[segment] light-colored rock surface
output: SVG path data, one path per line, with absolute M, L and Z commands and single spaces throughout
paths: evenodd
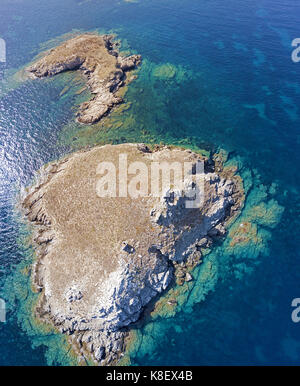
M 139 198 L 99 197 L 96 193 L 98 164 L 104 161 L 112 162 L 118 166 L 120 154 L 127 154 L 129 163 L 139 161 L 150 167 L 151 162 L 195 162 L 203 157 L 188 150 L 162 147 L 152 151 L 143 145 L 125 144 L 121 145 L 107 145 L 76 153 L 59 162 L 51 164 L 40 172 L 38 183 L 30 189 L 22 201 L 26 216 L 35 226 L 35 242 L 37 258 L 33 271 L 34 287 L 42 293 L 37 311 L 39 317 L 53 323 L 64 333 L 70 334 L 75 347 L 81 355 L 91 354 L 95 360 L 105 364 L 117 359 L 124 349 L 125 327 L 139 318 L 144 307 L 157 295 L 163 292 L 175 277 L 174 266 L 184 267 L 186 263 L 197 263 L 201 257 L 201 249 L 212 243 L 213 238 L 224 234 L 226 222 L 240 209 L 241 191 L 235 179 L 226 179 L 214 172 L 202 173 L 204 184 L 204 204 L 201 208 L 187 209 L 184 205 L 184 197 L 163 194 L 159 197 L 148 196 Z M 193 277 L 182 269 L 176 277 L 183 281 L 192 281 Z
M 77 118 L 80 123 L 91 124 L 97 122 L 115 106 L 123 101 L 121 97 L 116 95 L 117 91 L 125 84 L 126 72 L 133 70 L 141 61 L 141 55 L 134 55 L 127 57 L 123 57 L 114 49 L 114 45 L 112 41 L 113 37 L 109 35 L 100 36 L 93 34 L 84 34 L 76 37 L 65 42 L 59 46 L 47 52 L 43 58 L 26 69 L 34 77 L 41 78 L 58 74 L 65 71 L 76 70 L 80 70 L 87 77 L 87 84 L 92 94 L 96 95 L 90 101 L 86 102 L 81 105 L 77 114 Z

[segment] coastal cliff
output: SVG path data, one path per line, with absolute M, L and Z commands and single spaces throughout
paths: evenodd
M 33 268 L 32 279 L 35 290 L 41 293 L 35 315 L 40 319 L 55 326 L 61 333 L 68 334 L 79 359 L 91 358 L 98 364 L 115 364 L 126 349 L 125 341 L 130 325 L 139 319 L 147 304 L 176 281 L 179 285 L 185 281 L 193 280 L 191 269 L 202 262 L 203 251 L 226 233 L 226 225 L 240 210 L 244 197 L 240 179 L 233 173 L 226 172 L 206 158 L 190 151 L 178 148 L 158 147 L 152 150 L 142 144 L 123 144 L 119 145 L 107 145 L 75 153 L 57 162 L 52 163 L 40 171 L 37 183 L 27 191 L 22 203 L 26 217 L 34 226 L 33 242 L 36 252 L 36 261 Z M 204 193 L 201 207 L 185 208 L 185 197 L 171 188 L 157 197 L 151 193 L 140 197 L 101 197 L 97 196 L 98 164 L 109 161 L 118 166 L 116 170 L 117 177 L 123 173 L 118 160 L 123 153 L 127 155 L 129 163 L 141 163 L 150 167 L 151 163 L 175 162 L 205 163 L 201 178 Z
M 94 96 L 90 101 L 82 103 L 77 113 L 77 120 L 81 123 L 88 124 L 92 124 L 98 121 L 110 111 L 115 106 L 122 103 L 123 99 L 117 95 L 118 90 L 125 84 L 126 77 L 126 73 L 136 68 L 141 62 L 141 55 L 133 55 L 126 57 L 120 55 L 113 41 L 113 35 L 82 34 L 65 42 L 57 47 L 46 52 L 45 56 L 40 59 L 26 69 L 32 78 L 42 78 L 56 75 L 62 72 L 79 70 L 83 73 L 87 80 L 87 85 Z

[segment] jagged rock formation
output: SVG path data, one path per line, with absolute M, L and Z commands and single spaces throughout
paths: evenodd
M 141 55 L 132 55 L 128 57 L 120 56 L 113 43 L 113 35 L 107 35 L 101 36 L 93 34 L 84 34 L 76 37 L 65 42 L 59 46 L 47 52 L 45 56 L 26 69 L 33 77 L 40 78 L 52 76 L 65 71 L 76 70 L 80 70 L 87 77 L 87 84 L 92 94 L 96 95 L 90 101 L 86 102 L 81 105 L 77 114 L 78 121 L 85 124 L 91 124 L 97 122 L 115 106 L 123 101 L 121 97 L 116 95 L 119 88 L 125 84 L 126 72 L 130 71 L 137 67 L 141 61 Z
M 213 171 L 211 163 L 198 154 L 177 148 L 161 147 L 152 152 L 146 145 L 124 144 L 120 145 L 107 145 L 76 153 L 41 170 L 37 184 L 28 190 L 22 203 L 26 216 L 35 226 L 34 242 L 37 258 L 33 270 L 33 282 L 37 291 L 41 291 L 40 301 L 36 311 L 39 318 L 52 323 L 63 333 L 69 334 L 79 356 L 91 356 L 97 363 L 108 364 L 118 359 L 124 350 L 124 341 L 127 326 L 139 318 L 144 307 L 156 296 L 164 291 L 175 277 L 175 266 L 184 263 L 194 265 L 201 260 L 201 249 L 211 244 L 214 238 L 224 235 L 226 222 L 239 211 L 243 196 L 240 182 L 233 174 L 229 177 Z M 142 162 L 151 170 L 152 162 L 191 162 L 194 166 L 199 160 L 207 165 L 201 175 L 204 189 L 202 206 L 190 209 L 185 206 L 186 198 L 181 194 L 197 187 L 192 179 L 192 169 L 180 192 L 171 186 L 157 197 L 150 192 L 144 197 L 101 197 L 97 196 L 98 167 L 100 162 L 112 162 L 116 167 L 116 178 L 124 177 L 123 164 L 119 164 L 121 155 L 127 155 L 128 167 L 131 162 Z M 185 272 L 180 279 L 191 282 L 192 276 Z

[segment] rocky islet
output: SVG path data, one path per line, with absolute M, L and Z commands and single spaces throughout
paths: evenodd
M 98 121 L 107 114 L 115 106 L 123 102 L 122 97 L 118 95 L 119 89 L 134 78 L 126 79 L 126 74 L 136 68 L 141 62 L 141 55 L 124 56 L 120 55 L 113 40 L 113 35 L 104 35 L 92 34 L 85 33 L 68 40 L 57 47 L 47 51 L 43 57 L 28 67 L 26 70 L 29 75 L 34 78 L 43 78 L 56 75 L 66 71 L 73 71 L 78 70 L 82 72 L 86 79 L 89 90 L 94 95 L 92 99 L 81 104 L 77 113 L 77 121 L 84 124 L 92 124 Z
M 33 268 L 32 278 L 35 289 L 41 293 L 36 312 L 38 318 L 52 324 L 63 333 L 68 334 L 75 351 L 81 359 L 91 357 L 99 364 L 115 364 L 125 350 L 125 341 L 131 324 L 139 319 L 143 310 L 153 299 L 164 291 L 176 280 L 178 284 L 192 280 L 191 269 L 202 261 L 202 251 L 226 233 L 226 225 L 239 211 L 244 199 L 242 185 L 238 175 L 216 171 L 210 160 L 191 151 L 174 147 L 158 146 L 152 150 L 144 144 L 100 145 L 89 150 L 75 153 L 49 165 L 41 170 L 36 184 L 29 189 L 22 202 L 26 217 L 34 226 L 33 242 L 36 252 L 36 261 Z M 202 176 L 204 183 L 204 201 L 201 208 L 189 209 L 185 208 L 183 195 L 162 193 L 158 198 L 150 194 L 146 197 L 100 197 L 96 194 L 97 166 L 99 162 L 108 160 L 117 164 L 119 154 L 128 154 L 128 162 L 142 162 L 149 166 L 151 162 L 196 162 L 200 160 L 206 165 Z

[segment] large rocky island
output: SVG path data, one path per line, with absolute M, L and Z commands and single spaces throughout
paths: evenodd
M 213 161 L 191 151 L 174 147 L 158 146 L 151 149 L 143 143 L 99 146 L 70 155 L 60 161 L 51 163 L 40 171 L 35 185 L 28 189 L 21 203 L 26 216 L 33 226 L 33 242 L 36 252 L 36 259 L 32 272 L 32 279 L 35 290 L 40 292 L 39 302 L 35 311 L 39 319 L 54 326 L 62 333 L 69 335 L 75 352 L 81 360 L 89 358 L 100 364 L 116 364 L 125 349 L 126 338 L 130 324 L 138 320 L 146 306 L 175 282 L 179 283 L 192 280 L 192 268 L 201 263 L 202 251 L 226 233 L 226 225 L 238 212 L 244 198 L 240 179 L 234 172 L 224 170 Z M 116 180 L 124 176 L 124 165 L 119 161 L 126 154 L 128 165 L 137 162 L 151 168 L 151 163 L 175 162 L 192 164 L 191 175 L 197 162 L 202 162 L 204 166 L 201 176 L 203 187 L 203 201 L 201 207 L 187 208 L 184 191 L 179 192 L 171 187 L 157 196 L 151 193 L 137 197 L 125 196 L 119 193 L 115 196 L 100 197 L 97 191 L 97 185 L 100 177 L 99 163 L 110 162 L 116 165 Z M 188 181 L 187 186 L 198 189 L 194 182 Z
M 126 73 L 134 69 L 141 61 L 141 55 L 123 56 L 119 54 L 113 41 L 113 35 L 100 35 L 87 33 L 75 37 L 46 52 L 44 56 L 26 69 L 32 78 L 42 78 L 55 75 L 65 71 L 75 70 L 79 70 L 83 73 L 87 80 L 87 84 L 91 92 L 94 96 L 90 101 L 86 102 L 81 105 L 77 114 L 77 119 L 80 123 L 89 124 L 97 122 L 111 110 L 116 105 L 123 101 L 121 97 L 117 95 L 118 90 L 125 84 Z

